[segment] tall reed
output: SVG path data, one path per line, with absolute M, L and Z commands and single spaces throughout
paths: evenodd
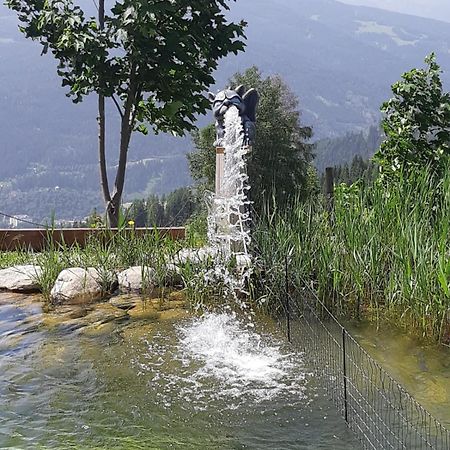
M 322 299 L 337 310 L 343 310 L 357 316 L 364 314 L 384 314 L 432 339 L 447 340 L 449 331 L 450 280 L 450 173 L 442 180 L 437 181 L 425 170 L 388 187 L 376 183 L 368 188 L 359 183 L 351 186 L 343 185 L 336 187 L 334 214 L 330 217 L 322 201 L 316 199 L 307 203 L 297 202 L 290 211 L 268 211 L 259 222 L 254 234 L 255 245 L 264 275 L 260 297 L 267 309 L 274 311 L 281 308 L 284 291 L 283 279 L 285 255 L 289 253 L 289 283 L 298 290 L 311 286 Z

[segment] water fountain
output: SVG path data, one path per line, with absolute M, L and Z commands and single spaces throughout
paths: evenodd
M 217 248 L 226 255 L 243 255 L 249 258 L 250 228 L 250 202 L 247 195 L 250 188 L 247 172 L 247 157 L 251 151 L 255 136 L 256 107 L 258 102 L 258 94 L 255 89 L 245 90 L 244 86 L 238 86 L 237 88 L 224 90 L 215 95 L 210 93 L 216 124 L 217 139 L 215 143 L 216 147 L 216 185 L 215 194 L 211 202 L 208 227 L 209 241 L 213 247 Z

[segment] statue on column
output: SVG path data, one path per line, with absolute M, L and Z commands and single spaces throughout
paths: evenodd
M 247 146 L 252 146 L 254 142 L 256 134 L 256 108 L 259 98 L 257 91 L 253 88 L 245 91 L 245 86 L 241 85 L 233 89 L 229 88 L 221 91 L 217 94 L 209 93 L 209 98 L 213 106 L 213 112 L 216 122 L 216 131 L 217 135 L 215 143 L 215 147 L 223 147 L 225 131 L 224 124 L 225 114 L 230 107 L 235 106 L 239 111 L 243 126 L 244 132 L 244 144 Z

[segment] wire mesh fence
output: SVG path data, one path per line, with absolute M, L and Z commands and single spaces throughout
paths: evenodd
M 285 311 L 287 320 L 283 322 L 290 340 L 302 347 L 316 374 L 320 376 L 326 390 L 350 428 L 356 433 L 364 448 L 374 450 L 391 449 L 418 450 L 425 449 L 450 450 L 450 432 L 445 428 L 429 413 L 365 351 L 318 298 L 294 298 L 286 293 Z

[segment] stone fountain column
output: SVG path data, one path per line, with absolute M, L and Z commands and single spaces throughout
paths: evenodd
M 246 193 L 247 173 L 246 156 L 252 149 L 251 145 L 255 136 L 255 111 L 259 96 L 254 88 L 246 92 L 242 85 L 233 90 L 229 89 L 220 92 L 216 95 L 210 93 L 216 124 L 217 137 L 215 142 L 216 148 L 215 195 L 209 220 L 209 230 L 210 242 L 227 253 L 236 254 L 241 253 L 248 254 L 248 245 L 250 240 L 249 229 L 249 205 Z
M 221 193 L 221 188 L 223 183 L 224 173 L 225 155 L 225 151 L 224 147 L 217 146 L 216 149 L 216 160 L 215 183 L 215 195 L 220 197 Z

